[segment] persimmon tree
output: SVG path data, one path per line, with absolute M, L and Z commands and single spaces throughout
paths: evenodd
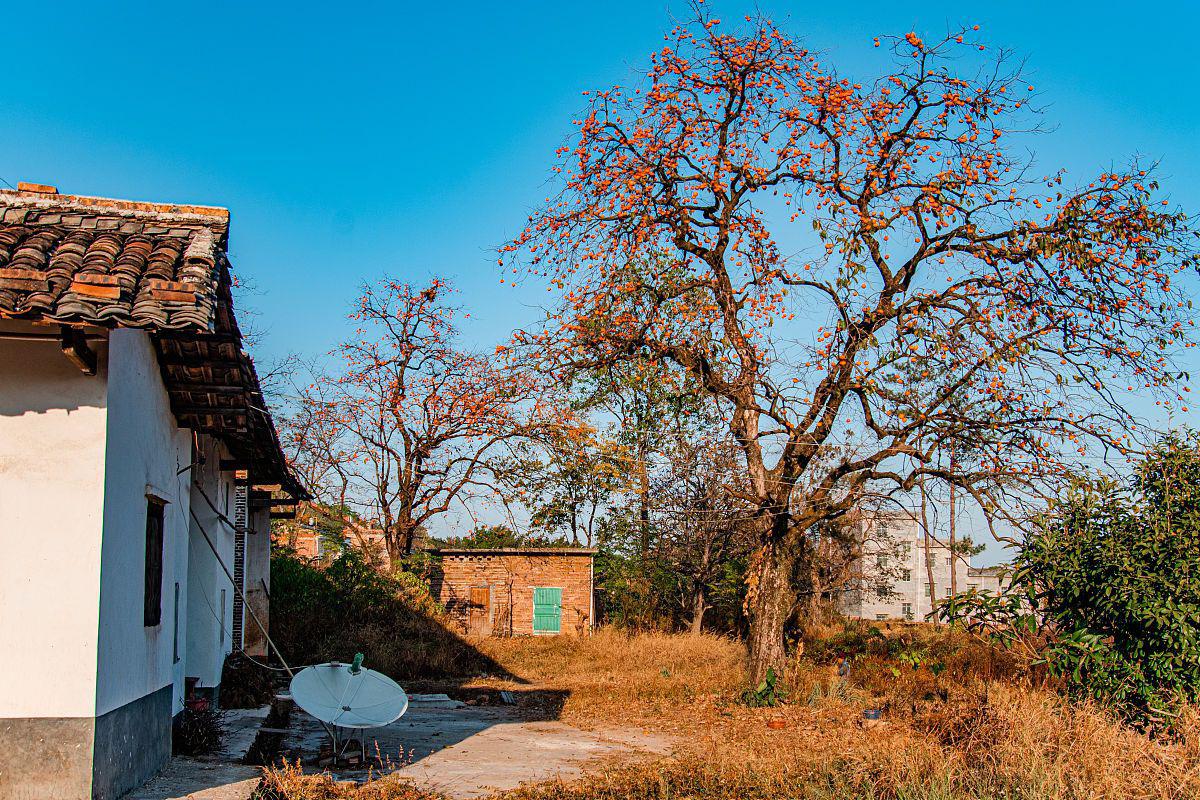
M 499 354 L 474 353 L 456 346 L 455 309 L 447 303 L 451 290 L 445 281 L 436 279 L 423 289 L 390 279 L 364 289 L 350 318 L 359 325 L 354 336 L 337 347 L 339 369 L 316 378 L 301 394 L 298 418 L 305 423 L 294 435 L 297 454 L 328 463 L 307 468 L 308 475 L 333 478 L 344 502 L 361 506 L 365 516 L 378 517 L 392 563 L 411 552 L 418 532 L 438 515 L 478 494 L 494 492 L 497 459 L 511 456 L 511 446 L 537 430 L 546 408 L 535 379 Z
M 638 85 L 592 92 L 574 144 L 560 150 L 559 191 L 532 214 L 524 231 L 501 249 L 501 264 L 520 276 L 546 279 L 563 297 L 549 324 L 524 332 L 521 340 L 566 364 L 590 368 L 644 354 L 673 363 L 728 408 L 728 429 L 741 448 L 758 546 L 749 579 L 750 654 L 754 681 L 784 657 L 784 628 L 796 607 L 792 574 L 798 562 L 815 559 L 807 532 L 850 513 L 865 492 L 910 492 L 924 476 L 954 486 L 994 522 L 1021 515 L 1077 456 L 1139 446 L 1129 398 L 1138 391 L 1172 407 L 1183 402 L 1175 358 L 1191 330 L 1178 273 L 1195 267 L 1192 221 L 1160 198 L 1152 174 L 1135 164 L 1071 186 L 1062 171 L 1036 172 L 1027 147 L 1040 130 L 1034 94 L 1007 52 L 990 50 L 970 28 L 927 43 L 914 33 L 876 42 L 892 49 L 894 66 L 875 80 L 853 81 L 763 18 L 734 31 L 696 9 L 696 21 L 671 31 Z M 962 450 L 951 465 L 937 453 Z

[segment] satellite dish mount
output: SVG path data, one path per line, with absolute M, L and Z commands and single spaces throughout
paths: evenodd
M 290 687 L 292 698 L 299 707 L 324 724 L 331 740 L 330 754 L 334 763 L 344 761 L 345 751 L 355 742 L 351 738 L 339 749 L 337 728 L 346 728 L 363 730 L 388 725 L 403 715 L 408 709 L 408 697 L 402 688 L 387 675 L 362 667 L 363 653 L 356 653 L 350 665 L 333 662 L 306 667 L 293 677 Z M 361 763 L 366 763 L 366 739 L 360 736 Z

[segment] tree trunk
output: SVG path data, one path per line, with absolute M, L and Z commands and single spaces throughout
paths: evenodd
M 648 449 L 644 444 L 639 447 L 639 457 L 638 461 L 640 506 L 639 512 L 640 534 L 641 539 L 640 548 L 643 561 L 647 558 L 650 545 L 650 493 L 648 469 L 646 462 Z
M 765 679 L 768 669 L 773 668 L 779 672 L 786 658 L 784 638 L 786 626 L 794 605 L 794 591 L 791 579 L 795 556 L 782 537 L 773 536 L 760 550 L 758 560 L 752 575 L 752 594 L 749 605 L 750 627 L 748 645 L 750 681 L 755 685 Z M 773 527 L 787 526 L 786 517 L 779 516 Z
M 950 591 L 952 597 L 958 594 L 957 572 L 958 556 L 956 542 L 956 530 L 955 485 L 951 482 L 949 486 L 949 516 L 948 520 L 949 526 L 948 541 L 951 557 Z M 951 470 L 954 471 L 954 460 L 952 455 L 951 460 Z
M 822 604 L 824 587 L 820 575 L 820 564 L 818 559 L 813 559 L 808 566 L 809 580 L 809 595 L 805 613 L 805 626 L 811 630 L 816 628 L 821 624 L 823 616 L 823 609 Z
M 400 547 L 399 557 L 410 555 L 413 551 L 418 525 L 410 519 L 406 513 L 402 513 L 397 523 L 397 527 L 399 532 L 398 536 Z M 398 556 L 392 556 L 393 560 L 392 566 L 394 567 L 398 561 Z
M 922 476 L 919 486 L 919 491 L 921 500 L 920 521 L 923 533 L 925 548 L 925 562 L 930 608 L 930 618 L 937 625 L 937 615 L 933 613 L 936 602 L 936 588 L 933 569 L 933 554 L 932 550 L 933 538 L 930 532 L 928 522 L 928 497 L 925 485 L 925 480 Z
M 394 535 L 385 535 L 385 542 L 388 554 L 389 562 L 389 569 L 395 569 L 396 565 L 400 563 L 406 552 L 402 532 L 396 532 Z
M 708 606 L 707 606 L 703 584 L 697 583 L 694 587 L 693 593 L 691 615 L 689 631 L 690 635 L 695 636 L 701 634 L 703 618 Z

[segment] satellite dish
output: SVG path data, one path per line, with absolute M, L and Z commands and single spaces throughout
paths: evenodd
M 395 681 L 383 674 L 360 666 L 362 658 L 360 653 L 350 665 L 334 662 L 309 666 L 297 673 L 291 680 L 290 689 L 292 698 L 300 708 L 322 722 L 338 727 L 362 729 L 380 727 L 395 721 L 407 711 L 409 703 L 406 693 Z

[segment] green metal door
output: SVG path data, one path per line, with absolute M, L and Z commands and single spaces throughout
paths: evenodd
M 534 591 L 534 605 L 533 628 L 534 633 L 559 633 L 561 629 L 562 588 L 536 587 Z

